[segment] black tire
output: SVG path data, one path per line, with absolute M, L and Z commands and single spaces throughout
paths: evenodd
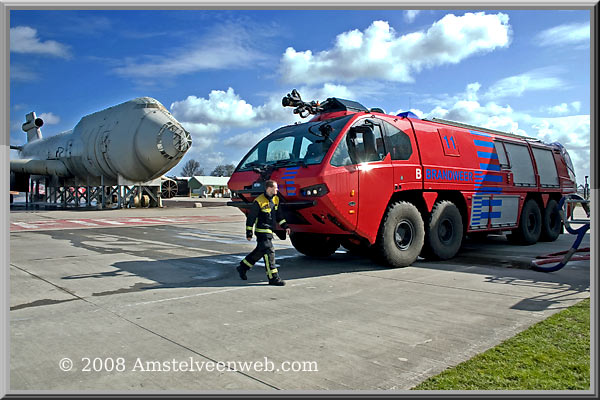
M 321 258 L 330 256 L 339 248 L 340 244 L 339 240 L 334 237 L 325 235 L 308 233 L 292 232 L 290 235 L 291 242 L 297 251 L 307 256 Z
M 524 245 L 531 245 L 536 243 L 540 238 L 542 227 L 542 217 L 539 205 L 534 199 L 528 199 L 523 207 L 519 221 L 519 227 L 510 234 L 508 236 L 509 241 L 515 244 Z
M 425 230 L 422 217 L 417 207 L 410 203 L 406 202 L 398 202 L 391 205 L 388 209 L 381 224 L 375 246 L 378 257 L 387 265 L 393 267 L 404 267 L 410 265 L 416 260 L 420 253 L 423 246 L 425 235 Z
M 558 204 L 554 199 L 550 199 L 547 204 L 546 208 L 544 209 L 542 217 L 542 221 L 541 234 L 539 240 L 549 242 L 555 241 L 561 233 L 562 227 L 562 221 L 559 210 Z
M 450 201 L 440 201 L 435 203 L 428 222 L 425 226 L 425 243 L 421 254 L 425 259 L 440 260 L 446 260 L 455 256 L 458 252 L 461 246 L 463 237 L 463 225 L 461 213 L 456 205 Z

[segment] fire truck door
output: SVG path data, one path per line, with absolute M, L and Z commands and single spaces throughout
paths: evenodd
M 343 225 L 353 231 L 356 227 L 358 218 L 359 204 L 358 190 L 359 188 L 359 172 L 358 165 L 354 159 L 350 156 L 349 145 L 352 141 L 348 133 L 339 143 L 335 150 L 331 159 L 330 163 L 333 168 L 327 174 L 327 184 L 330 190 L 331 195 L 330 197 L 342 220 Z
M 359 184 L 358 188 L 359 208 L 357 229 L 363 232 L 371 233 L 377 232 L 382 218 L 393 191 L 393 170 L 389 153 L 386 153 L 384 145 L 381 120 L 372 118 L 360 120 L 349 132 L 353 140 L 351 155 L 357 163 Z
M 394 171 L 394 191 L 407 190 L 423 190 L 423 172 L 417 149 L 413 130 L 410 124 L 407 120 L 394 120 L 393 123 L 387 121 L 383 121 L 383 127 L 384 139 L 386 150 L 391 155 L 391 161 Z

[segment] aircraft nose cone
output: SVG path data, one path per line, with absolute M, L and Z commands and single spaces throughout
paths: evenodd
M 161 128 L 157 136 L 157 145 L 158 149 L 163 156 L 170 159 L 183 155 L 191 146 L 191 135 L 179 125 L 171 122 L 166 122 Z

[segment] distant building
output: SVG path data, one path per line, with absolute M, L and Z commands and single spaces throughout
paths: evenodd
M 198 194 L 201 197 L 230 197 L 230 191 L 227 185 L 230 177 L 201 176 L 193 176 L 188 181 L 188 186 L 192 193 Z

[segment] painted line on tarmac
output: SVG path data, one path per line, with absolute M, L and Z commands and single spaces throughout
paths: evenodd
M 243 286 L 219 290 L 208 292 L 199 293 L 191 295 L 182 296 L 149 301 L 129 304 L 122 306 L 125 307 L 131 307 L 141 305 L 153 304 L 162 302 L 178 300 L 216 294 L 233 291 L 244 289 L 248 289 L 257 286 L 253 285 L 249 285 L 247 286 Z M 306 284 L 304 281 L 300 283 L 296 283 L 288 286 L 293 287 L 298 286 L 302 286 Z M 267 284 L 259 286 L 269 286 Z
M 246 220 L 243 216 L 198 216 L 176 217 L 128 217 L 108 219 L 100 219 L 96 218 L 90 219 L 67 219 L 45 220 L 22 222 L 10 222 L 10 232 L 30 231 L 51 230 L 79 229 L 102 228 L 120 226 L 124 227 L 137 226 L 160 225 L 189 224 L 231 222 L 242 222 Z
M 127 307 L 134 306 L 158 303 L 168 301 L 179 300 L 183 299 L 196 297 L 232 291 L 247 288 L 245 285 L 240 287 L 230 288 L 226 289 L 209 292 L 199 293 L 191 295 L 175 297 L 144 302 L 135 303 L 126 305 Z

